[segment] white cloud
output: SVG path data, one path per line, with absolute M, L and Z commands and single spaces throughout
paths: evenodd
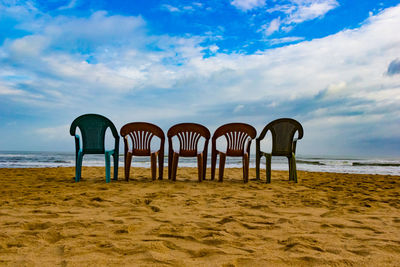
M 279 24 L 271 22 L 262 26 L 262 29 L 264 29 L 267 36 L 279 30 L 279 26 L 283 31 L 288 32 L 293 29 L 294 26 L 303 22 L 311 20 L 318 18 L 322 18 L 325 14 L 339 6 L 339 3 L 335 0 L 291 0 L 289 4 L 278 4 L 271 8 L 267 8 L 267 12 L 272 13 L 282 13 L 283 17 L 279 20 Z
M 23 1 L 15 0 L 13 1 L 1 1 L 0 4 L 0 15 L 3 15 L 11 17 L 17 19 L 21 19 L 25 20 L 29 18 L 33 18 L 36 14 L 41 14 L 41 12 L 37 9 L 32 1 Z
M 382 73 L 387 70 L 387 63 L 398 55 L 396 31 L 390 25 L 396 24 L 396 17 L 390 14 L 396 12 L 400 8 L 393 8 L 376 18 L 372 17 L 360 30 L 348 30 L 325 38 L 262 52 L 256 55 L 218 54 L 209 58 L 203 58 L 204 47 L 200 45 L 202 39 L 197 37 L 183 38 L 164 36 L 152 36 L 140 35 L 132 41 L 127 36 L 127 44 L 115 48 L 98 41 L 98 47 L 104 46 L 108 49 L 95 49 L 92 54 L 98 62 L 90 65 L 85 59 L 85 55 L 55 52 L 45 50 L 68 34 L 76 37 L 70 41 L 80 40 L 84 34 L 93 31 L 98 24 L 107 25 L 106 29 L 122 23 L 130 22 L 123 34 L 130 35 L 143 32 L 142 28 L 145 24 L 133 18 L 114 17 L 101 13 L 94 14 L 90 19 L 74 21 L 70 19 L 65 28 L 59 19 L 48 22 L 44 32 L 48 35 L 39 34 L 19 39 L 9 44 L 9 50 L 14 56 L 23 55 L 24 61 L 18 64 L 27 64 L 26 55 L 30 55 L 37 68 L 29 67 L 35 73 L 40 70 L 44 70 L 62 82 L 62 87 L 79 86 L 82 92 L 115 92 L 124 93 L 151 88 L 161 88 L 177 90 L 176 85 L 187 84 L 186 88 L 194 87 L 216 96 L 214 100 L 220 99 L 219 94 L 233 101 L 237 99 L 250 101 L 265 97 L 289 98 L 294 99 L 305 94 L 312 95 L 338 82 L 345 82 L 349 88 L 367 90 L 383 81 Z M 161 49 L 159 52 L 149 51 L 142 47 L 137 47 L 137 43 L 154 43 Z M 299 41 L 302 37 L 288 37 L 279 39 L 272 39 L 273 43 Z M 47 33 L 56 26 L 58 33 L 55 37 Z M 101 34 L 115 36 L 113 32 L 106 30 Z M 211 51 L 217 52 L 217 47 L 210 46 Z M 79 25 L 80 29 L 76 31 L 72 25 Z M 98 39 L 89 35 L 88 40 Z M 381 47 L 392 47 L 383 51 Z M 33 44 L 27 47 L 28 42 Z M 273 89 L 280 88 L 278 92 Z
M 339 94 L 340 93 L 344 91 L 347 87 L 347 86 L 346 82 L 342 81 L 343 82 L 338 82 L 329 84 L 327 89 L 327 93 L 333 95 Z
M 232 5 L 239 9 L 243 11 L 246 11 L 261 7 L 265 5 L 265 0 L 232 0 L 231 2 L 231 6 Z
M 216 53 L 219 49 L 219 47 L 218 46 L 214 44 L 215 45 L 211 45 L 209 48 L 209 49 L 212 53 Z
M 62 10 L 71 9 L 75 7 L 76 7 L 77 3 L 77 0 L 72 0 L 66 5 L 62 6 L 57 9 Z
M 300 37 L 293 36 L 289 37 L 277 38 L 272 39 L 268 39 L 268 42 L 272 45 L 274 45 L 288 43 L 296 42 L 304 40 L 304 37 Z
M 263 26 L 263 31 L 266 36 L 272 35 L 275 32 L 279 31 L 281 23 L 281 22 L 280 18 L 275 18 L 277 19 L 273 19 L 268 25 Z
M 161 5 L 161 9 L 166 10 L 169 12 L 174 13 L 190 13 L 194 12 L 198 10 L 208 10 L 208 8 L 205 8 L 205 5 L 201 3 L 197 2 L 194 2 L 190 3 L 186 3 L 183 5 L 174 6 L 169 4 L 165 4 Z
M 0 95 L 24 95 L 25 92 L 21 90 L 16 89 L 8 88 L 0 84 Z
M 162 8 L 168 10 L 170 12 L 178 12 L 182 11 L 178 8 L 174 6 L 168 4 L 164 4 L 163 6 L 162 4 Z
M 54 139 L 60 141 L 67 140 L 71 140 L 71 137 L 69 133 L 70 125 L 68 124 L 64 124 L 66 125 L 61 125 L 57 126 L 49 127 L 44 128 L 36 129 L 36 134 L 38 134 L 44 136 L 46 137 L 44 138 Z
M 303 144 L 312 152 L 313 137 L 319 140 L 319 144 L 328 144 L 331 132 L 335 134 L 338 148 L 348 134 L 360 139 L 366 127 L 377 128 L 369 122 L 393 124 L 399 118 L 398 97 L 400 93 L 400 75 L 385 75 L 391 62 L 400 56 L 400 37 L 395 26 L 400 24 L 400 5 L 371 17 L 358 29 L 346 30 L 324 38 L 301 42 L 293 45 L 258 52 L 252 55 L 238 54 L 223 54 L 217 47 L 201 45 L 203 37 L 174 37 L 166 35 L 158 36 L 147 34 L 145 21 L 139 17 L 110 16 L 103 12 L 97 13 L 86 19 L 65 17 L 45 18 L 30 27 L 35 30 L 32 35 L 5 42 L 1 48 L 1 60 L 11 72 L 26 76 L 25 81 L 9 80 L 6 87 L 0 87 L 3 96 L 16 101 L 27 101 L 22 94 L 27 91 L 44 96 L 29 105 L 40 103 L 43 107 L 59 105 L 58 111 L 67 112 L 65 107 L 76 107 L 75 112 L 90 112 L 106 113 L 120 124 L 130 120 L 133 113 L 138 120 L 157 121 L 165 125 L 188 120 L 207 120 L 211 127 L 223 122 L 241 120 L 261 127 L 275 116 L 298 116 L 306 126 L 306 136 Z M 300 41 L 301 37 L 275 38 L 275 42 Z M 215 52 L 211 57 L 203 57 L 206 49 Z M 87 45 L 87 50 L 74 49 L 83 43 Z M 369 135 L 379 136 L 380 131 L 372 129 Z M 328 137 L 320 136 L 321 126 Z M 395 130 L 387 136 L 398 137 Z M 100 24 L 103 31 L 95 32 Z M 52 134 L 52 129 L 47 129 L 47 134 Z M 238 112 L 246 106 L 246 112 Z M 115 44 L 114 39 L 123 40 Z M 354 122 L 354 129 L 348 129 Z M 69 45 L 63 46 L 64 39 Z
M 335 0 L 301 0 L 299 1 L 294 1 L 297 8 L 292 12 L 290 14 L 288 18 L 287 23 L 299 23 L 321 17 L 331 10 L 339 6 L 338 2 Z
M 244 110 L 242 109 L 246 106 L 239 104 L 241 105 L 237 105 L 234 109 L 233 112 L 236 113 L 242 110 Z

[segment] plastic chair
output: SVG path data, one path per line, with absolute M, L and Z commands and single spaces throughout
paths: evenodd
M 198 178 L 199 182 L 205 179 L 206 168 L 207 160 L 207 153 L 208 145 L 210 137 L 210 133 L 208 129 L 204 126 L 199 124 L 193 123 L 182 123 L 173 126 L 169 129 L 167 134 L 169 146 L 168 161 L 168 178 L 174 181 L 176 180 L 176 176 L 179 157 L 197 157 L 198 167 Z M 173 150 L 172 137 L 177 136 L 180 144 L 179 152 Z M 205 140 L 204 147 L 202 151 L 197 151 L 198 143 L 202 136 Z
M 124 142 L 125 176 L 126 181 L 130 180 L 129 179 L 130 169 L 131 166 L 132 156 L 150 156 L 151 162 L 151 167 L 152 179 L 156 180 L 157 165 L 156 161 L 158 156 L 159 166 L 159 179 L 161 180 L 163 177 L 163 169 L 164 153 L 165 137 L 164 133 L 161 128 L 153 124 L 144 122 L 133 122 L 125 125 L 121 128 L 120 133 L 123 138 Z M 156 151 L 151 151 L 151 142 L 154 136 L 157 136 L 160 140 L 160 148 Z M 129 148 L 129 137 L 132 144 L 131 148 Z
M 105 154 L 106 176 L 106 182 L 110 183 L 110 157 L 112 154 L 114 161 L 114 180 L 118 180 L 118 168 L 119 146 L 119 135 L 113 123 L 104 116 L 96 114 L 86 114 L 81 116 L 80 116 L 73 121 L 70 128 L 70 135 L 75 136 L 76 158 L 76 172 L 75 181 L 79 183 L 81 176 L 81 172 L 83 156 L 86 154 Z M 115 140 L 114 150 L 105 151 L 105 133 L 109 127 Z M 82 149 L 80 146 L 80 137 L 76 133 L 76 128 L 78 127 L 82 134 Z
M 248 183 L 249 166 L 250 148 L 251 142 L 256 136 L 256 129 L 252 126 L 247 124 L 241 123 L 229 123 L 231 124 L 226 124 L 218 128 L 214 133 L 212 140 L 212 148 L 211 179 L 214 180 L 215 174 L 217 155 L 221 156 L 220 157 L 219 164 L 219 181 L 222 182 L 224 172 L 226 156 L 242 157 L 243 163 L 243 178 L 245 183 Z M 226 152 L 221 152 L 216 149 L 216 141 L 220 136 L 225 136 L 227 143 L 227 148 Z
M 284 156 L 288 158 L 289 168 L 289 181 L 293 180 L 293 181 L 297 183 L 297 176 L 295 156 L 297 140 L 302 139 L 303 135 L 303 128 L 301 124 L 297 121 L 293 119 L 287 118 L 283 118 L 272 121 L 268 124 L 263 130 L 260 135 L 256 140 L 256 178 L 260 180 L 260 161 L 262 156 L 266 156 L 266 182 L 269 183 L 271 182 L 271 160 L 272 156 Z M 261 151 L 260 147 L 260 143 L 265 137 L 268 131 L 271 131 L 272 139 L 272 153 L 267 153 Z M 298 132 L 298 137 L 294 138 L 295 132 Z

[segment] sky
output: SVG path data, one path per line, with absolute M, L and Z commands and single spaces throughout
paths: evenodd
M 74 118 L 86 113 L 99 113 L 111 119 L 119 130 L 127 122 L 144 121 L 159 125 L 166 132 L 174 123 L 195 122 L 207 126 L 212 132 L 223 123 L 242 122 L 253 125 L 259 133 L 272 120 L 284 117 L 294 118 L 304 126 L 304 136 L 297 146 L 298 154 L 309 155 L 376 156 L 399 157 L 400 150 L 400 1 L 350 0 L 226 0 L 204 1 L 153 0 L 141 1 L 116 0 L 112 1 L 54 0 L 38 1 L 0 0 L 0 150 L 59 151 L 74 151 L 74 138 L 69 135 L 69 128 Z

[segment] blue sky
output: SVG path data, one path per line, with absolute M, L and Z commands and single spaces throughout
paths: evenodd
M 400 156 L 400 33 L 400 1 L 289 0 L 285 1 L 259 0 L 181 1 L 84 1 L 80 0 L 62 1 L 0 1 L 0 150 L 74 151 L 73 139 L 68 132 L 72 120 L 83 113 L 100 113 L 111 119 L 118 129 L 127 122 L 146 121 L 157 124 L 165 130 L 178 122 L 197 122 L 206 125 L 212 133 L 219 125 L 230 122 L 243 122 L 251 124 L 260 132 L 268 122 L 281 117 L 292 117 L 303 123 L 305 134 L 297 149 L 300 154 L 321 155 Z

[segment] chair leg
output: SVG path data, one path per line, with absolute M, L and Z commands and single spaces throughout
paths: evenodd
M 203 154 L 203 170 L 202 174 L 203 172 L 202 180 L 205 180 L 206 173 L 207 167 L 207 153 Z
M 173 156 L 174 152 L 170 151 L 172 150 L 170 148 L 168 155 L 168 179 L 170 180 L 172 178 L 173 162 Z
M 212 153 L 211 162 L 211 180 L 214 180 L 215 178 L 216 165 L 217 157 L 217 153 L 213 151 Z
M 270 154 L 265 154 L 266 160 L 266 183 L 271 183 L 271 159 L 272 155 Z
M 226 158 L 226 154 L 221 152 L 219 154 L 220 158 L 219 163 L 219 182 L 222 182 L 223 180 L 224 171 Z
M 260 152 L 257 151 L 256 154 L 256 180 L 260 180 L 260 166 L 261 156 Z
M 83 158 L 83 154 L 80 150 L 76 158 L 76 168 L 75 181 L 78 182 L 80 181 L 81 177 L 82 164 Z
M 289 181 L 292 181 L 293 179 L 293 174 L 292 161 L 291 157 L 288 157 L 289 174 Z
M 172 165 L 172 180 L 175 181 L 176 181 L 177 169 L 178 165 L 179 155 L 178 153 L 174 152 L 173 156 Z
M 151 159 L 151 169 L 152 179 L 153 181 L 156 180 L 157 166 L 157 162 L 156 164 L 157 158 L 157 154 L 155 153 L 151 153 L 150 157 Z
M 163 179 L 164 159 L 164 152 L 162 151 L 160 151 L 158 155 L 159 167 L 159 175 L 158 179 L 161 180 Z
M 243 175 L 244 183 L 247 183 L 248 182 L 249 170 L 249 156 L 248 154 L 244 154 L 243 159 L 243 168 L 244 172 Z
M 105 154 L 106 176 L 106 183 L 109 183 L 110 181 L 110 153 L 107 151 L 106 150 Z
M 126 155 L 125 164 L 125 180 L 128 181 L 129 181 L 130 173 L 131 163 L 132 159 L 132 155 L 133 154 L 129 153 Z
M 245 180 L 246 172 L 245 174 L 246 170 L 245 163 L 245 158 L 243 155 L 242 160 L 242 166 L 243 180 Z
M 293 179 L 296 184 L 298 182 L 297 177 L 297 171 L 296 162 L 295 155 L 293 152 L 292 157 L 292 165 Z
M 118 180 L 118 173 L 119 157 L 119 153 L 116 151 L 115 150 L 113 155 L 114 165 L 114 171 L 113 180 Z
M 202 153 L 197 155 L 198 171 L 198 181 L 201 182 L 202 182 L 203 178 L 203 155 Z

